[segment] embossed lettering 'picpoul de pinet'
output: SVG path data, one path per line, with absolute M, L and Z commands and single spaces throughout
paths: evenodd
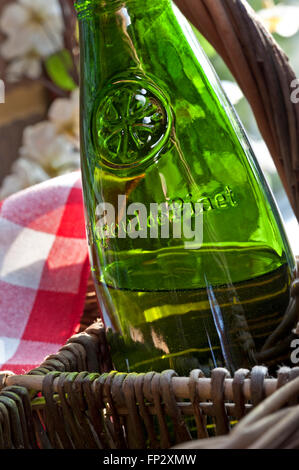
M 223 190 L 215 194 L 197 198 L 195 199 L 191 193 L 186 196 L 186 198 L 179 198 L 181 197 L 171 199 L 170 203 L 175 203 L 181 205 L 189 203 L 195 214 L 195 204 L 197 203 L 201 204 L 203 212 L 207 212 L 215 210 L 226 209 L 230 207 L 236 207 L 238 204 L 235 193 L 231 187 L 232 186 L 227 185 Z

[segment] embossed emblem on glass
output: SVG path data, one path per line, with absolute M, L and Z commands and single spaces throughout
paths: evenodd
M 157 158 L 168 143 L 172 125 L 171 109 L 163 92 L 154 85 L 144 80 L 136 79 L 130 80 L 117 79 L 108 85 L 97 102 L 94 118 L 94 136 L 98 152 L 101 157 L 101 163 L 115 170 L 122 169 L 135 168 L 146 163 L 146 166 Z

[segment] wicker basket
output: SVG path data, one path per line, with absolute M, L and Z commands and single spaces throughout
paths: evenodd
M 90 281 L 80 333 L 72 337 L 56 355 L 49 356 L 40 367 L 22 376 L 5 373 L 0 374 L 0 448 L 119 449 L 166 449 L 174 446 L 186 449 L 213 448 L 299 448 L 299 368 L 280 368 L 276 378 L 269 377 L 266 367 L 256 366 L 251 371 L 240 369 L 232 378 L 224 368 L 213 369 L 210 378 L 206 378 L 200 370 L 191 371 L 190 377 L 178 377 L 175 371 L 141 374 L 124 374 L 113 371 L 105 331 L 100 321 L 95 322 L 98 312 L 93 285 Z M 271 152 L 297 217 L 299 219 L 299 186 L 298 182 L 299 156 L 299 108 L 290 99 L 292 81 L 295 77 L 284 54 L 242 0 L 176 0 L 178 5 L 186 16 L 194 23 L 223 57 L 249 100 L 264 138 Z M 289 315 L 298 318 L 299 280 L 293 284 Z
M 228 370 L 221 368 L 214 369 L 207 379 L 200 370 L 191 371 L 190 377 L 178 377 L 175 371 L 168 370 L 161 373 L 127 374 L 112 371 L 106 337 L 101 322 L 96 322 L 85 331 L 72 337 L 56 355 L 50 355 L 40 367 L 23 376 L 16 376 L 3 373 L 1 377 L 0 408 L 0 448 L 85 449 L 165 449 L 175 446 L 186 449 L 209 448 L 262 448 L 299 447 L 298 405 L 299 393 L 299 367 L 291 369 L 284 367 L 279 370 L 276 379 L 268 377 L 267 368 L 258 365 L 251 370 L 239 369 L 231 379 Z

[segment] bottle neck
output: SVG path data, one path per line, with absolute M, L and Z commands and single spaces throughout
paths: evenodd
M 161 29 L 161 22 L 168 23 L 168 16 L 172 13 L 170 0 L 77 0 L 76 6 L 79 17 L 81 72 L 81 79 L 88 82 L 90 89 L 100 88 L 113 76 L 129 70 L 133 73 L 143 74 L 143 61 L 154 52 Z M 150 48 L 144 40 L 146 34 L 151 38 Z
M 163 8 L 170 4 L 170 0 L 75 0 L 75 7 L 77 11 L 79 20 L 89 16 L 89 17 L 95 15 L 115 12 L 123 8 L 127 8 L 134 9 L 134 11 L 141 11 L 145 14 L 150 14 L 151 11 Z

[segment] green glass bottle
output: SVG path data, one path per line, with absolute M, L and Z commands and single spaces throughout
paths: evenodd
M 108 334 L 115 368 L 120 371 L 159 371 L 173 367 L 179 374 L 187 374 L 192 368 L 201 368 L 206 374 L 215 366 L 224 366 L 231 370 L 261 364 L 272 366 L 288 362 L 291 353 L 288 341 L 295 320 L 289 317 L 290 286 L 295 273 L 295 264 L 276 205 L 233 108 L 228 101 L 216 76 L 191 31 L 189 24 L 169 0 L 78 0 L 76 4 L 80 28 L 81 80 L 81 131 L 83 183 L 88 236 L 93 274 L 105 323 L 110 329 Z

